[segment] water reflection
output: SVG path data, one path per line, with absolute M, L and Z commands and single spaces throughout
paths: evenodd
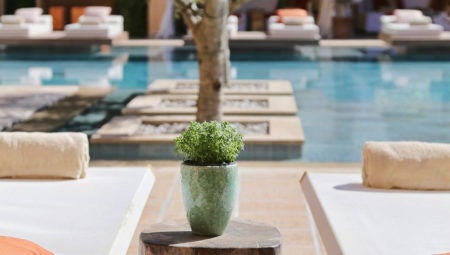
M 439 57 L 446 61 L 405 61 L 404 57 L 398 58 L 383 50 L 335 49 L 310 48 L 299 48 L 294 51 L 277 51 L 271 50 L 260 52 L 245 51 L 232 53 L 232 78 L 241 79 L 282 79 L 291 81 L 296 99 L 306 138 L 302 161 L 343 162 L 347 161 L 358 162 L 361 158 L 361 149 L 366 140 L 418 140 L 434 142 L 450 142 L 450 60 L 450 54 Z M 60 84 L 73 85 L 92 84 L 106 86 L 110 84 L 115 85 L 122 89 L 130 88 L 144 90 L 154 79 L 198 78 L 198 69 L 193 48 L 117 48 L 110 54 L 67 58 L 60 56 L 26 59 L 0 58 L 0 84 L 32 84 L 55 85 Z

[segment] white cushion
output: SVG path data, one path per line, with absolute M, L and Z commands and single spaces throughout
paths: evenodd
M 286 16 L 284 17 L 283 18 L 283 23 L 287 25 L 302 25 L 307 23 L 307 19 L 304 17 L 290 16 Z
M 143 209 L 145 205 L 154 182 L 154 177 L 148 168 L 89 168 L 87 178 L 78 180 L 0 180 L 0 219 L 2 219 L 1 234 L 26 239 L 37 243 L 58 255 L 78 255 L 82 254 L 103 255 L 126 254 L 131 240 Z
M 2 15 L 1 18 L 1 23 L 7 25 L 14 25 L 23 24 L 25 22 L 25 18 L 23 16 L 17 15 Z
M 418 37 L 439 37 L 443 31 L 443 27 L 437 24 L 421 25 L 411 26 L 410 24 L 400 23 L 392 23 L 390 24 L 385 24 L 383 27 L 382 32 L 389 35 L 405 36 Z
M 105 6 L 89 6 L 85 8 L 85 10 L 84 15 L 90 17 L 96 17 L 101 18 L 103 22 L 106 22 L 109 15 L 110 15 L 111 11 L 111 7 Z
M 329 254 L 366 255 L 399 254 L 417 255 L 422 254 L 443 254 L 449 252 L 450 222 L 448 218 L 450 214 L 450 192 L 424 191 L 389 190 L 366 188 L 361 185 L 361 173 L 350 174 L 342 173 L 309 173 L 301 179 L 301 185 L 313 217 L 325 247 Z
M 396 22 L 401 23 L 410 23 L 414 21 L 422 18 L 423 16 L 422 12 L 418 10 L 400 9 L 398 9 L 394 11 L 394 16 L 396 16 Z
M 15 14 L 23 17 L 24 19 L 25 17 L 26 22 L 33 23 L 34 23 L 39 21 L 39 17 L 42 15 L 43 11 L 41 8 L 35 7 L 31 7 L 33 8 L 20 8 L 15 11 Z
M 78 20 L 78 23 L 82 25 L 98 25 L 102 23 L 104 23 L 103 22 L 102 18 L 94 16 L 89 16 L 81 15 Z

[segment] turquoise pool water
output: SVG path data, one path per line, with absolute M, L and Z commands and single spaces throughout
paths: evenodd
M 295 91 L 295 95 L 306 138 L 301 161 L 316 162 L 360 162 L 363 143 L 369 140 L 414 140 L 434 142 L 450 142 L 450 54 L 410 56 L 396 56 L 389 52 L 378 50 L 373 51 L 303 48 L 296 51 L 234 52 L 232 59 L 232 76 L 238 79 L 285 79 L 291 81 Z M 158 48 L 118 48 L 107 54 L 102 53 L 89 55 L 77 54 L 4 54 L 0 56 L 0 84 L 30 84 L 59 85 L 67 84 L 116 85 L 122 90 L 143 90 L 153 79 L 166 78 L 198 78 L 194 51 L 188 49 Z

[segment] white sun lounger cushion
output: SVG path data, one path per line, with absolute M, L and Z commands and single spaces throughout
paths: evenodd
M 380 255 L 403 254 L 413 255 L 434 254 L 441 254 L 450 252 L 449 240 L 450 234 L 450 224 L 448 218 L 450 214 L 450 192 L 438 191 L 385 190 L 362 187 L 360 174 L 328 173 L 309 173 L 301 179 L 301 186 L 328 255 Z
M 83 15 L 79 17 L 78 22 L 79 24 L 84 25 L 98 25 L 103 23 L 103 20 L 99 17 L 91 16 L 87 16 Z
M 450 190 L 450 144 L 429 143 L 419 142 L 368 142 L 364 145 L 363 156 L 363 182 L 365 186 L 390 189 L 392 188 L 428 190 Z
M 0 38 L 23 38 L 36 36 L 50 33 L 53 29 L 53 20 L 51 15 L 42 15 L 37 22 L 32 23 L 10 24 L 0 24 Z
M 439 36 L 443 30 L 443 27 L 439 25 L 434 24 L 424 25 L 415 25 L 396 23 L 393 23 L 389 24 L 385 24 L 382 29 L 382 32 L 393 35 L 408 36 L 424 37 L 425 36 Z
M 121 255 L 126 253 L 143 209 L 146 203 L 154 182 L 154 178 L 149 168 L 90 168 L 86 179 L 74 180 L 0 180 L 0 220 L 0 234 L 30 240 L 42 246 L 58 255 Z
M 111 22 L 98 24 L 88 24 L 90 25 L 76 23 L 67 25 L 65 27 L 65 31 L 68 37 L 79 38 L 111 38 L 120 35 L 123 31 L 123 23 L 117 23 L 115 21 Z
M 89 163 L 89 143 L 86 135 L 82 133 L 50 133 L 28 132 L 0 132 L 0 178 L 10 177 L 15 178 L 69 178 L 76 179 L 85 177 L 87 168 Z
M 2 15 L 0 19 L 1 19 L 1 23 L 4 25 L 19 25 L 25 23 L 25 18 L 21 16 L 17 15 Z

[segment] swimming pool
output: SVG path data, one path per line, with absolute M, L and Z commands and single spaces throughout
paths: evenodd
M 302 48 L 297 51 L 234 52 L 232 56 L 232 77 L 239 79 L 285 79 L 292 82 L 306 138 L 301 161 L 314 162 L 360 162 L 363 143 L 369 140 L 414 140 L 434 142 L 450 142 L 450 55 L 440 55 L 438 60 L 433 60 L 434 56 L 404 57 L 393 57 L 388 53 L 381 51 L 366 51 L 346 49 L 339 50 L 333 49 Z M 55 85 L 74 84 L 117 85 L 121 90 L 132 89 L 144 90 L 151 81 L 162 78 L 198 78 L 195 54 L 191 49 L 181 48 L 116 48 L 110 53 L 61 55 L 57 54 L 6 54 L 0 56 L 0 84 L 34 84 Z

